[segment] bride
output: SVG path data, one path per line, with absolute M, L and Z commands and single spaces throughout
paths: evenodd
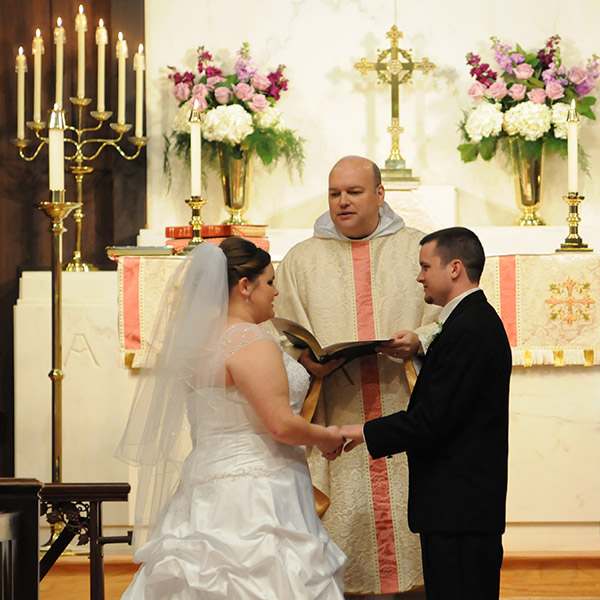
M 346 558 L 324 530 L 317 515 L 304 445 L 316 445 L 325 455 L 337 451 L 344 442 L 337 427 L 324 427 L 306 422 L 299 414 L 309 383 L 306 369 L 291 359 L 259 324 L 273 317 L 274 270 L 267 253 L 241 237 L 227 238 L 219 247 L 205 242 L 192 251 L 177 270 L 165 291 L 159 316 L 126 429 L 117 451 L 118 457 L 140 466 L 134 531 L 135 561 L 143 563 L 122 599 L 181 600 L 203 599 L 260 600 L 343 599 L 343 568 Z M 144 531 L 150 531 L 149 539 L 142 544 Z

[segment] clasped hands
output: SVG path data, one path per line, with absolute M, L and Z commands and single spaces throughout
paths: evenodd
M 364 442 L 362 428 L 364 427 L 360 424 L 355 425 L 344 425 L 339 428 L 333 425 L 326 428 L 331 435 L 331 441 L 326 444 L 321 444 L 318 446 L 324 458 L 331 461 L 339 457 L 343 451 L 348 452 L 358 445 Z

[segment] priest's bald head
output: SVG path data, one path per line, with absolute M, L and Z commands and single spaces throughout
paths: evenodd
M 374 232 L 379 222 L 379 209 L 384 203 L 385 191 L 381 181 L 381 172 L 375 163 L 367 158 L 356 156 L 348 156 L 339 160 L 332 169 L 329 176 L 329 204 L 330 214 L 337 231 L 348 238 L 359 239 L 368 236 Z

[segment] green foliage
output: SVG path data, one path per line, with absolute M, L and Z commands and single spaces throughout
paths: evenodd
M 479 144 L 473 143 L 466 143 L 458 146 L 461 156 L 461 160 L 466 163 L 474 161 L 477 159 L 479 152 Z
M 479 152 L 483 160 L 488 161 L 495 156 L 496 152 L 497 144 L 497 138 L 493 136 L 484 137 L 479 144 Z

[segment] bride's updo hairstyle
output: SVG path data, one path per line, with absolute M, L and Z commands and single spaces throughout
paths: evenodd
M 248 240 L 241 237 L 231 236 L 221 242 L 220 247 L 227 259 L 227 265 L 228 287 L 230 291 L 240 279 L 245 277 L 252 281 L 258 277 L 271 262 L 271 258 L 268 252 L 258 247 Z

